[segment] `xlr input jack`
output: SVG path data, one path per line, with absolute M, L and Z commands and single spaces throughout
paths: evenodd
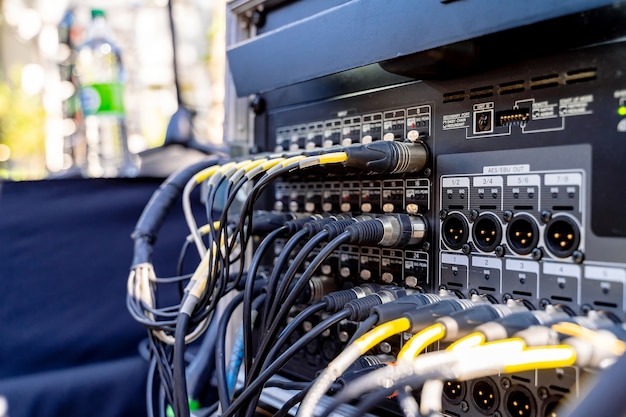
M 443 394 L 448 401 L 452 404 L 456 405 L 460 403 L 464 399 L 466 390 L 465 383 L 466 382 L 454 380 L 449 380 L 444 382 Z
M 489 378 L 485 378 L 474 381 L 471 393 L 472 397 L 472 401 L 478 410 L 485 415 L 492 415 L 494 411 L 498 408 L 499 400 L 499 392 L 497 386 L 494 381 Z
M 479 215 L 474 223 L 472 232 L 473 242 L 478 249 L 484 252 L 491 252 L 495 250 L 498 245 L 500 245 L 502 237 L 502 228 L 499 220 L 492 214 L 487 213 Z
M 442 237 L 445 244 L 450 250 L 459 250 L 467 242 L 469 235 L 469 230 L 468 223 L 464 216 L 458 213 L 451 213 L 444 218 L 441 228 L 442 230 Z
M 519 385 L 514 385 L 506 394 L 504 403 L 507 414 L 511 417 L 529 417 L 536 416 L 537 411 L 534 399 L 530 391 L 524 387 Z
M 539 240 L 539 229 L 535 221 L 531 216 L 525 214 L 515 215 L 507 227 L 507 231 L 506 236 L 509 247 L 512 251 L 520 255 L 529 255 L 538 244 Z
M 558 216 L 551 219 L 546 226 L 544 234 L 544 239 L 547 249 L 554 255 L 560 258 L 566 258 L 572 255 L 579 247 L 581 234 L 579 227 L 575 220 L 567 216 Z

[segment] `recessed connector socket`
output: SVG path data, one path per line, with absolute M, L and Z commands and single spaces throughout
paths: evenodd
M 442 223 L 441 229 L 441 233 L 444 243 L 449 249 L 456 250 L 460 250 L 467 241 L 469 236 L 469 229 L 467 221 L 464 216 L 458 213 L 453 213 L 447 216 L 446 216 Z
M 514 217 L 508 225 L 507 227 L 506 236 L 509 247 L 512 251 L 520 255 L 529 255 L 539 242 L 539 229 L 534 219 L 530 215 L 522 214 Z
M 474 245 L 480 250 L 484 252 L 491 252 L 495 250 L 498 245 L 500 245 L 502 237 L 502 228 L 498 219 L 493 214 L 481 214 L 474 223 L 472 234 Z
M 567 216 L 556 216 L 549 221 L 544 232 L 544 238 L 547 249 L 553 254 L 560 258 L 566 258 L 572 255 L 579 247 L 581 235 L 578 224 L 571 218 Z
M 484 414 L 490 416 L 498 408 L 499 400 L 499 392 L 497 386 L 494 381 L 489 378 L 477 379 L 473 384 L 471 393 L 472 397 L 472 401 L 479 411 Z
M 505 404 L 506 413 L 511 417 L 529 417 L 537 415 L 537 411 L 535 401 L 530 391 L 521 385 L 515 385 L 506 393 Z

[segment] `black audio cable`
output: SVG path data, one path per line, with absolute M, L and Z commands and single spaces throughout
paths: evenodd
M 272 231 L 265 237 L 256 250 L 248 269 L 250 275 L 256 276 L 257 271 L 263 257 L 268 248 L 270 248 L 278 237 L 292 235 L 300 229 L 306 223 L 322 217 L 315 214 L 305 218 L 295 219 L 288 221 L 281 226 Z M 252 360 L 252 331 L 251 314 L 252 290 L 253 286 L 251 281 L 247 281 L 245 288 L 245 295 L 243 307 L 244 357 L 244 367 L 246 375 L 249 373 Z M 269 225 L 273 226 L 281 220 L 277 216 L 273 215 L 268 218 L 258 218 L 253 229 L 253 234 L 267 232 Z
M 236 308 L 243 302 L 245 294 L 239 292 L 225 308 L 221 314 L 217 332 L 215 361 L 216 359 L 216 377 L 218 389 L 218 394 L 222 409 L 226 409 L 230 404 L 230 394 L 227 384 L 225 360 L 226 361 L 225 347 L 226 343 L 226 333 L 230 319 Z M 258 295 L 264 285 L 264 281 L 255 280 L 253 295 Z
M 290 283 L 283 284 L 280 290 L 278 290 L 279 281 L 283 270 L 291 258 L 291 254 L 301 243 L 304 239 L 311 238 L 321 232 L 327 224 L 337 221 L 340 217 L 332 216 L 331 217 L 321 218 L 302 223 L 302 228 L 295 233 L 285 244 L 273 267 L 268 283 L 268 297 L 262 318 L 265 329 L 268 325 L 268 321 L 271 317 L 271 308 L 274 304 L 275 299 L 280 299 L 280 295 Z M 292 269 L 298 268 L 301 263 L 296 263 L 295 258 L 293 262 L 295 264 Z M 320 236 L 318 239 L 324 240 L 329 238 Z M 305 257 L 301 257 L 304 263 Z
M 324 229 L 308 242 L 298 255 L 286 273 L 284 280 L 288 283 L 295 275 L 298 267 L 318 243 L 326 238 L 331 233 L 337 236 L 326 245 L 313 260 L 297 281 L 291 292 L 282 303 L 274 303 L 276 307 L 272 309 L 270 313 L 278 309 L 278 313 L 270 315 L 271 325 L 264 335 L 264 339 L 259 348 L 262 355 L 267 351 L 269 343 L 276 334 L 279 327 L 283 322 L 300 294 L 322 262 L 341 245 L 348 242 L 353 243 L 365 244 L 370 243 L 388 247 L 402 246 L 419 243 L 426 234 L 426 224 L 420 216 L 396 215 L 387 215 L 381 217 L 354 223 L 346 227 L 341 221 L 326 225 Z M 256 376 L 256 372 L 252 371 L 252 377 Z M 254 365 L 252 370 L 258 369 Z
M 131 236 L 134 241 L 134 249 L 132 265 L 138 265 L 146 262 L 150 262 L 153 251 L 153 246 L 158 236 L 158 234 L 166 218 L 174 205 L 181 195 L 185 185 L 198 171 L 217 164 L 220 162 L 220 158 L 214 157 L 189 166 L 169 176 L 157 190 L 153 194 L 144 209 L 139 219 Z
M 299 414 L 306 416 L 312 415 L 314 407 L 327 389 L 328 385 L 333 382 L 346 370 L 348 365 L 352 363 L 381 339 L 403 331 L 407 331 L 415 334 L 403 347 L 399 354 L 399 359 L 411 358 L 428 345 L 436 341 L 448 338 L 456 338 L 466 334 L 478 324 L 510 314 L 517 309 L 523 308 L 516 304 L 509 307 L 502 305 L 495 305 L 483 303 L 477 304 L 473 301 L 446 299 L 432 305 L 428 305 L 405 313 L 402 318 L 383 324 L 365 335 L 346 348 L 336 359 L 332 361 L 320 375 L 299 409 Z M 359 396 L 375 387 L 362 382 L 354 385 L 355 389 L 348 391 L 347 395 Z M 432 324 L 432 312 L 435 307 L 440 312 L 446 309 L 453 310 L 450 314 L 439 318 Z M 378 384 L 378 379 L 369 380 L 369 384 Z M 480 302 L 480 297 L 474 297 L 475 301 Z
M 357 221 L 350 217 L 350 219 L 339 220 L 325 219 L 320 221 L 323 228 L 313 236 L 309 240 L 298 253 L 289 266 L 283 277 L 279 287 L 276 291 L 278 294 L 276 298 L 272 300 L 268 314 L 264 317 L 265 329 L 273 327 L 277 327 L 277 321 L 282 319 L 276 317 L 278 308 L 281 304 L 280 294 L 284 293 L 290 285 L 301 265 L 306 261 L 310 254 L 318 245 L 327 240 L 334 239 L 348 226 Z M 293 288 L 290 295 L 296 302 L 297 297 L 304 289 L 304 285 L 297 286 Z M 322 251 L 328 251 L 327 248 L 334 245 L 330 252 L 340 246 L 341 242 L 335 244 L 331 241 Z M 276 275 L 281 272 L 275 269 Z M 270 332 L 270 338 L 275 333 Z M 312 223 L 306 224 L 311 225 Z
M 445 294 L 440 295 L 425 293 L 419 293 L 403 297 L 393 302 L 374 307 L 370 316 L 362 322 L 348 343 L 351 343 L 360 337 L 375 326 L 395 319 L 403 316 L 407 312 L 429 304 L 437 303 L 445 298 L 455 298 Z
M 406 290 L 398 287 L 383 287 L 380 291 L 365 296 L 361 298 L 356 298 L 346 304 L 341 310 L 318 324 L 293 344 L 275 360 L 273 360 L 289 337 L 289 333 L 283 332 L 267 356 L 267 359 L 261 368 L 260 374 L 248 388 L 248 389 L 257 393 L 249 400 L 247 416 L 254 412 L 261 390 L 265 382 L 281 368 L 297 353 L 327 329 L 343 320 L 347 319 L 351 321 L 359 321 L 368 315 L 373 307 L 379 305 L 390 302 L 407 295 Z

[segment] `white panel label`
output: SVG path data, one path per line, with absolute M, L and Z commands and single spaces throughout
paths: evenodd
M 517 186 L 536 185 L 540 185 L 540 175 L 512 175 L 507 177 L 507 186 Z
M 490 257 L 472 257 L 472 267 L 479 267 L 497 269 L 501 270 L 502 266 L 502 262 L 501 259 Z
M 543 273 L 547 275 L 565 276 L 568 277 L 580 278 L 581 272 L 580 266 L 576 265 L 563 264 L 553 263 L 545 263 L 543 266 Z
M 506 269 L 511 271 L 524 272 L 528 272 L 532 273 L 539 274 L 539 264 L 535 262 L 530 261 L 507 259 L 506 262 Z
M 582 177 L 581 173 L 575 172 L 567 172 L 563 173 L 551 174 L 546 174 L 544 178 L 544 182 L 546 186 L 571 185 L 575 185 L 582 186 Z
M 622 269 L 594 266 L 585 266 L 584 274 L 585 278 L 595 280 L 608 281 L 622 283 L 622 284 L 626 283 L 626 270 Z
M 530 164 L 521 164 L 519 165 L 511 165 L 491 166 L 487 166 L 483 167 L 483 174 L 507 174 L 526 173 L 530 172 Z
M 488 186 L 502 186 L 503 184 L 503 178 L 499 176 L 479 176 L 473 178 L 473 187 Z
M 469 178 L 465 177 L 451 177 L 453 178 L 447 177 L 449 178 L 442 178 L 442 186 L 447 188 L 450 187 L 469 187 L 470 183 Z
M 467 256 L 458 254 L 443 253 L 441 256 L 441 260 L 442 264 L 448 264 L 461 265 L 468 266 L 469 264 Z

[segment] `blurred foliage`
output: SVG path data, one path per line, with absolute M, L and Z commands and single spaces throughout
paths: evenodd
M 12 152 L 9 160 L 5 162 L 0 162 L 0 177 L 18 180 L 39 179 L 46 175 L 45 168 L 45 156 L 42 151 L 45 147 L 45 114 L 40 95 L 29 96 L 21 89 L 21 73 L 19 68 L 13 68 L 8 77 L 1 77 L 0 82 L 0 142 L 8 146 Z

